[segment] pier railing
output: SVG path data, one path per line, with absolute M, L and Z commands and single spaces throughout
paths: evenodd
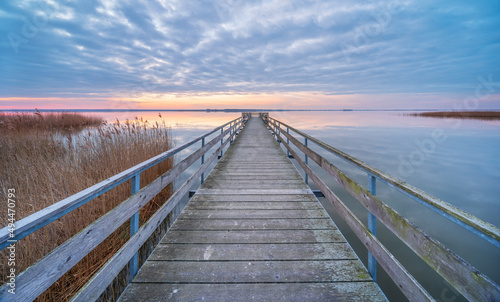
M 0 230 L 0 250 L 5 248 L 61 217 L 125 182 L 131 180 L 131 196 L 120 204 L 74 236 L 56 248 L 47 255 L 18 275 L 15 280 L 16 296 L 8 292 L 9 284 L 4 284 L 0 289 L 0 301 L 7 301 L 13 297 L 18 301 L 33 301 L 111 234 L 129 220 L 131 225 L 130 238 L 73 298 L 72 301 L 95 301 L 106 289 L 122 269 L 129 265 L 129 283 L 138 271 L 138 252 L 140 248 L 173 210 L 200 177 L 202 182 L 204 174 L 215 159 L 222 156 L 224 148 L 233 141 L 248 119 L 248 114 L 242 116 L 216 128 L 180 146 L 165 152 L 111 177 L 93 186 L 56 203 L 15 223 L 14 237 L 12 237 L 9 228 L 5 227 Z M 194 163 L 201 159 L 201 165 L 139 229 L 139 210 Z M 140 177 L 141 173 L 195 144 L 201 142 L 201 147 L 178 163 L 163 175 L 140 189 Z M 206 158 L 208 151 L 220 144 L 217 150 Z M 206 143 L 208 136 L 219 134 Z
M 500 248 L 500 229 L 433 196 L 371 166 L 288 125 L 265 114 L 261 114 L 262 119 L 279 142 L 283 144 L 289 156 L 294 158 L 304 171 L 306 183 L 311 179 L 368 250 L 368 269 L 375 281 L 377 261 L 406 296 L 413 301 L 433 301 L 433 299 L 411 274 L 405 268 L 383 245 L 376 237 L 376 220 L 381 222 L 434 270 L 470 301 L 500 301 L 500 286 L 494 282 L 452 251 L 394 210 L 376 196 L 376 179 L 397 190 L 464 228 L 495 246 Z M 308 164 L 309 158 L 313 161 L 331 176 L 368 210 L 368 221 L 366 227 L 355 215 L 316 174 Z M 368 174 L 368 189 L 355 182 L 338 168 L 308 146 L 309 141 L 354 165 Z M 292 148 L 290 142 L 305 155 L 303 160 Z

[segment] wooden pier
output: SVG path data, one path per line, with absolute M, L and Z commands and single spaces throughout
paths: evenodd
M 14 235 L 9 225 L 0 229 L 0 251 L 107 192 L 127 182 L 131 184 L 131 196 L 15 277 L 16 301 L 33 301 L 120 227 L 130 223 L 130 238 L 72 298 L 73 302 L 99 301 L 118 298 L 122 301 L 384 301 L 385 297 L 371 276 L 377 276 L 377 267 L 381 268 L 410 301 L 436 301 L 433 297 L 376 236 L 376 225 L 383 225 L 469 301 L 500 301 L 500 285 L 389 206 L 376 195 L 377 183 L 390 187 L 482 239 L 487 243 L 500 248 L 500 228 L 461 210 L 450 204 L 363 162 L 289 125 L 262 113 L 259 118 L 249 118 L 247 113 L 178 146 L 136 165 L 16 222 Z M 362 264 L 306 183 L 308 179 L 316 185 L 323 196 L 368 250 L 368 271 Z M 140 225 L 140 209 L 165 188 L 201 159 L 201 164 L 152 216 Z M 366 208 L 368 220 L 363 223 L 308 164 L 309 160 L 317 165 Z M 182 159 L 168 171 L 153 181 L 141 187 L 141 173 L 199 143 L 201 147 Z M 315 150 L 308 147 L 309 143 L 348 162 L 367 174 L 368 186 L 360 185 Z M 139 271 L 139 252 L 148 240 L 165 233 L 163 227 L 175 220 L 173 225 Z M 201 179 L 202 184 L 179 217 L 175 219 L 179 203 Z M 0 286 L 0 301 L 11 301 L 12 280 Z M 127 273 L 126 280 L 129 284 L 124 293 L 114 285 L 124 281 L 121 272 Z M 227 146 L 230 146 L 205 180 L 204 176 Z M 307 174 L 305 182 L 286 154 Z
M 121 297 L 120 301 L 310 301 L 385 301 L 386 298 L 309 188 L 266 127 L 260 118 L 251 118 L 238 137 L 220 160 L 153 253 Z

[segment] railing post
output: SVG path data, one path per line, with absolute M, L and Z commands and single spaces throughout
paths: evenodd
M 204 153 L 201 157 L 201 165 L 203 165 L 205 160 L 205 155 Z M 201 175 L 201 184 L 203 184 L 204 180 L 204 171 Z M 205 145 L 205 137 L 203 137 L 202 140 L 202 149 Z
M 233 132 L 233 128 L 234 126 L 232 122 L 230 124 L 229 138 L 230 140 L 230 145 L 231 145 L 233 141 L 232 136 Z
M 129 282 L 130 284 L 138 271 L 138 252 L 132 258 L 129 263 Z M 139 210 L 131 217 L 130 222 L 130 235 L 131 237 L 138 231 L 139 227 Z M 140 173 L 136 173 L 131 180 L 131 195 L 133 195 L 140 190 Z
M 281 134 L 281 123 L 279 122 L 276 123 L 277 127 L 276 131 L 277 133 L 277 137 L 278 143 L 280 146 L 281 142 L 279 139 L 279 137 Z
M 223 149 L 221 149 L 220 154 L 220 158 L 222 158 L 223 154 Z M 223 137 L 221 137 L 221 147 L 223 144 Z M 221 134 L 224 132 L 224 128 L 221 128 Z
M 290 153 L 288 149 L 287 150 L 287 156 L 290 157 Z M 289 127 L 287 127 L 287 134 L 291 133 L 289 131 Z M 289 139 L 287 136 L 287 145 L 289 145 Z
M 368 270 L 370 274 L 375 282 L 377 281 L 377 261 L 373 255 L 369 252 L 368 253 Z M 376 237 L 376 217 L 370 212 L 368 212 L 368 228 L 371 233 Z M 368 174 L 368 190 L 374 195 L 376 195 L 376 180 L 375 176 L 369 173 Z
M 307 185 L 308 183 L 308 175 L 309 174 L 305 173 L 305 181 Z M 305 156 L 305 164 L 308 165 L 308 157 L 306 153 Z M 305 146 L 308 147 L 308 140 L 309 139 L 305 138 Z

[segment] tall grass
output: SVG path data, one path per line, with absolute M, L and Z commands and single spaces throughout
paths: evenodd
M 440 111 L 436 112 L 431 112 L 413 113 L 408 115 L 413 116 L 418 116 L 436 118 L 444 118 L 465 119 L 491 120 L 496 120 L 500 119 L 500 112 L 496 111 L 445 111 L 443 112 Z
M 42 113 L 37 110 L 34 114 L 22 113 L 15 113 L 9 114 L 0 112 L 0 129 L 3 128 L 12 131 L 16 131 L 20 132 L 32 129 L 53 131 L 54 130 L 77 130 L 89 126 L 100 126 L 103 122 L 102 118 L 78 113 L 66 112 L 61 113 L 57 112 L 53 113 Z
M 16 115 L 13 122 L 6 126 L 5 120 L 13 121 L 11 117 L 1 119 L 4 123 L 0 130 L 0 195 L 2 200 L 7 200 L 7 190 L 13 187 L 16 191 L 16 220 L 21 219 L 158 154 L 171 148 L 170 130 L 164 123 L 151 125 L 139 119 L 123 123 L 103 124 L 100 119 L 90 124 L 101 126 L 76 132 L 70 131 L 61 132 L 60 129 L 76 128 L 74 123 L 53 123 L 54 120 L 65 121 L 70 117 L 73 121 L 81 119 L 76 113 L 69 116 L 64 113 L 44 116 Z M 22 271 L 130 196 L 131 185 L 128 181 L 16 243 L 16 272 Z M 123 225 L 92 252 L 61 278 L 38 299 L 41 301 L 67 301 L 129 238 L 129 226 Z M 170 196 L 172 188 L 168 187 L 141 210 L 141 223 L 151 216 Z M 167 160 L 141 174 L 141 187 L 150 182 L 171 168 L 173 161 Z M 8 270 L 5 253 L 1 260 L 2 283 L 5 282 Z M 2 227 L 7 225 L 7 215 L 0 214 L 0 223 Z M 0 213 L 7 213 L 6 202 L 0 203 Z M 25 126 L 24 119 L 31 125 L 37 126 Z M 35 119 L 40 119 L 36 123 L 30 124 Z

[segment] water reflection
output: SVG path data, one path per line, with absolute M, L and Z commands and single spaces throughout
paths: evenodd
M 304 130 L 311 129 L 318 129 L 335 126 L 344 127 L 417 127 L 436 127 L 451 128 L 462 124 L 467 127 L 481 127 L 490 125 L 494 127 L 500 126 L 500 121 L 482 120 L 466 120 L 458 121 L 450 119 L 434 119 L 412 116 L 408 116 L 412 112 L 385 111 L 381 112 L 375 111 L 321 111 L 319 112 L 271 112 L 270 116 L 289 124 L 298 129 Z
M 136 118 L 142 119 L 151 123 L 160 122 L 165 121 L 167 125 L 175 129 L 183 128 L 188 129 L 192 129 L 209 130 L 236 118 L 242 115 L 238 113 L 217 113 L 195 112 L 170 112 L 160 111 L 156 112 L 150 111 L 137 111 L 133 112 L 99 112 L 91 113 L 102 117 L 109 122 L 113 122 L 118 119 L 122 122 L 126 120 L 133 120 Z

